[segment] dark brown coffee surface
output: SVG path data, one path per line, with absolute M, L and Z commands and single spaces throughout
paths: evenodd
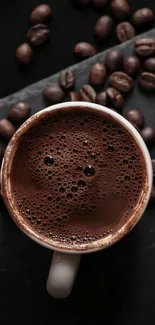
M 141 195 L 146 172 L 143 155 L 137 145 L 128 132 L 125 130 L 110 117 L 81 107 L 70 110 L 47 113 L 38 121 L 23 135 L 13 160 L 10 178 L 16 204 L 22 217 L 34 231 L 44 236 L 66 244 L 74 243 L 78 244 L 87 243 L 106 236 L 110 233 L 117 231 L 118 227 L 132 214 L 137 205 Z

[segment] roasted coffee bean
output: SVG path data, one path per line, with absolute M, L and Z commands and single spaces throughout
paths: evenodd
M 110 0 L 93 0 L 93 4 L 94 4 L 98 7 L 102 7 L 107 5 L 108 4 Z
M 68 100 L 71 101 L 80 101 L 80 97 L 79 92 L 72 92 L 74 91 L 68 93 Z
M 104 39 L 108 37 L 111 34 L 113 25 L 113 21 L 111 17 L 104 15 L 106 16 L 101 16 L 98 20 L 94 28 L 95 35 L 100 39 Z
M 59 81 L 60 87 L 63 89 L 69 91 L 67 90 L 72 90 L 74 88 L 75 82 L 75 73 L 71 71 L 62 71 L 60 74 Z
M 142 8 L 138 10 L 133 14 L 132 19 L 133 24 L 138 27 L 142 27 L 141 26 L 149 24 L 153 22 L 154 15 L 152 10 L 148 8 Z
M 52 12 L 51 7 L 46 4 L 42 4 L 40 5 L 39 5 L 35 8 L 33 10 L 30 16 L 30 23 L 32 24 L 36 24 L 41 23 L 47 20 L 47 19 L 51 18 Z
M 13 135 L 14 134 L 16 130 L 12 123 L 9 120 L 5 119 L 1 119 L 0 122 L 0 136 L 8 140 L 10 140 Z
M 19 62 L 23 64 L 27 64 L 31 62 L 33 55 L 33 51 L 29 44 L 25 43 L 21 44 L 16 50 L 16 57 Z
M 120 42 L 124 42 L 134 37 L 135 36 L 135 32 L 134 27 L 130 24 L 132 23 L 126 22 L 121 22 L 121 23 L 117 25 L 116 29 L 116 33 L 117 37 Z
M 111 4 L 111 6 L 112 12 L 115 18 L 119 20 L 124 20 L 129 17 L 130 13 L 130 11 L 131 11 L 129 6 L 126 0 L 113 0 Z
M 125 57 L 123 64 L 124 71 L 128 74 L 132 76 L 138 73 L 140 69 L 140 62 L 138 58 L 139 57 L 134 56 L 130 56 L 126 58 Z
M 120 69 L 122 65 L 123 59 L 123 55 L 121 51 L 119 50 L 111 50 L 107 53 L 105 62 L 107 66 L 110 71 L 115 71 Z
M 53 86 L 48 86 L 48 87 L 44 89 L 43 94 L 44 99 L 48 102 L 52 104 L 58 103 L 62 101 L 64 98 L 64 94 L 63 90 L 58 86 L 57 85 Z
M 141 131 L 141 135 L 146 144 L 149 145 L 153 144 L 155 141 L 155 129 L 151 127 L 146 127 Z
M 30 44 L 34 46 L 38 46 L 42 44 L 46 41 L 47 41 L 48 38 L 50 33 L 49 29 L 46 25 L 42 24 L 38 24 L 36 25 L 35 25 L 28 30 L 27 37 Z
M 133 81 L 133 79 L 127 75 L 127 74 L 123 72 L 117 71 L 118 72 L 114 72 L 110 75 L 109 80 L 110 84 L 115 88 L 120 91 L 125 92 L 127 92 L 131 90 L 134 84 Z
M 97 93 L 96 98 L 96 103 L 101 104 L 99 105 L 107 106 L 107 104 L 108 100 L 106 91 L 102 91 L 102 92 Z
M 151 90 L 155 90 L 155 74 L 150 72 L 143 72 L 139 77 L 139 82 L 140 86 L 144 88 L 144 89 Z
M 21 123 L 27 119 L 30 115 L 30 113 L 31 109 L 29 104 L 25 102 L 17 102 L 17 103 L 11 106 L 8 111 L 8 115 L 7 117 L 11 122 L 16 124 L 17 123 Z
M 106 77 L 106 69 L 105 65 L 100 63 L 97 63 L 93 65 L 90 70 L 89 75 L 89 83 L 96 87 L 99 86 L 103 85 L 104 82 Z
M 84 6 L 83 7 L 89 4 L 89 2 L 90 4 L 92 0 L 73 0 L 73 4 L 74 3 L 80 6 Z
M 147 57 L 151 56 L 155 54 L 155 39 L 153 38 L 140 38 L 135 41 L 135 50 L 137 54 L 143 57 Z
M 134 123 L 139 129 L 143 129 L 142 128 L 144 125 L 144 118 L 141 112 L 135 109 L 130 109 L 132 110 L 128 110 L 124 115 L 125 118 L 132 123 Z
M 90 43 L 84 42 L 81 42 L 77 43 L 74 49 L 74 53 L 77 57 L 85 59 L 86 58 L 94 56 L 96 54 L 96 50 Z
M 110 87 L 106 90 L 106 91 L 108 99 L 109 105 L 117 109 L 121 109 L 123 107 L 124 103 L 124 99 L 122 95 L 121 93 L 120 95 L 120 92 L 114 88 Z
M 25 102 L 18 102 L 16 103 L 10 107 L 8 111 L 8 115 L 7 117 L 11 122 L 17 124 L 15 123 L 20 123 L 24 121 L 29 117 L 31 109 L 29 104 Z
M 146 59 L 144 63 L 144 68 L 149 71 L 151 72 L 155 72 L 155 57 L 151 57 L 151 58 Z
M 79 93 L 80 97 L 80 100 L 88 102 L 95 102 L 96 98 L 96 93 L 94 89 L 89 85 L 85 85 L 80 89 Z

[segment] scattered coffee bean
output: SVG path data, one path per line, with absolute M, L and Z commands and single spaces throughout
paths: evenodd
M 53 86 L 48 86 L 48 87 L 44 89 L 43 94 L 44 99 L 48 101 L 49 103 L 53 104 L 61 102 L 64 98 L 64 94 L 63 90 L 58 86 L 57 85 Z
M 154 143 L 155 139 L 155 129 L 151 127 L 146 127 L 141 131 L 141 135 L 143 139 L 147 145 L 152 145 L 150 144 Z
M 51 18 L 52 12 L 51 7 L 46 4 L 43 4 L 39 5 L 35 8 L 33 10 L 30 16 L 30 23 L 33 24 L 41 23 L 45 21 L 50 18 Z
M 130 56 L 126 58 L 125 57 L 123 65 L 124 71 L 128 74 L 132 76 L 138 73 L 140 69 L 140 62 L 138 58 L 139 57 L 134 56 Z
M 73 2 L 78 5 L 81 6 L 85 6 L 89 4 L 89 2 L 90 4 L 92 0 L 74 0 Z
M 130 122 L 135 124 L 139 129 L 142 129 L 144 125 L 144 118 L 141 112 L 135 109 L 130 109 L 132 110 L 128 110 L 125 114 L 124 117 Z
M 133 24 L 138 27 L 142 27 L 141 26 L 149 24 L 153 22 L 154 15 L 152 10 L 148 8 L 142 8 L 138 10 L 133 14 L 132 19 Z
M 96 98 L 96 103 L 101 104 L 99 105 L 107 106 L 108 99 L 107 98 L 107 93 L 104 91 L 97 93 Z
M 135 50 L 137 54 L 143 57 L 147 57 L 151 56 L 155 54 L 155 39 L 153 38 L 140 38 L 135 41 Z
M 16 130 L 12 123 L 9 120 L 5 119 L 1 119 L 0 122 L 0 136 L 8 140 L 10 140 L 13 135 L 14 134 Z
M 106 6 L 109 2 L 111 0 L 93 0 L 93 4 L 94 4 L 98 7 Z
M 72 90 L 74 88 L 75 82 L 75 76 L 74 72 L 70 71 L 62 71 L 60 74 L 59 81 L 60 87 L 64 90 Z
M 106 90 L 106 92 L 108 97 L 108 101 L 110 105 L 110 108 L 112 104 L 112 107 L 119 109 L 121 109 L 123 107 L 124 103 L 124 99 L 122 95 L 121 93 L 120 95 L 120 92 L 114 88 L 110 87 Z
M 96 50 L 90 43 L 84 42 L 81 42 L 77 43 L 74 49 L 74 54 L 79 58 L 83 58 L 83 59 L 94 56 L 96 54 Z
M 113 21 L 111 17 L 109 16 L 101 16 L 98 20 L 94 28 L 95 35 L 99 38 L 101 39 L 105 39 L 106 38 L 111 34 L 113 25 Z
M 155 74 L 150 72 L 142 72 L 140 76 L 139 77 L 139 82 L 140 86 L 144 88 L 144 89 L 151 90 L 155 90 Z
M 46 25 L 42 24 L 38 24 L 36 25 L 35 25 L 29 29 L 27 35 L 28 41 L 29 41 L 31 45 L 36 46 L 38 46 L 44 43 L 48 38 L 50 33 L 49 29 Z
M 151 57 L 151 58 L 146 59 L 144 63 L 144 68 L 149 71 L 154 72 L 155 72 L 155 57 Z
M 106 77 L 106 69 L 105 65 L 100 63 L 97 63 L 93 65 L 90 70 L 89 75 L 89 83 L 96 87 L 99 86 L 103 85 L 104 82 Z
M 126 0 L 113 0 L 111 4 L 111 6 L 112 12 L 115 18 L 119 20 L 124 20 L 129 17 L 130 13 L 130 8 Z
M 16 50 L 16 57 L 20 63 L 25 64 L 27 64 L 31 62 L 33 55 L 33 51 L 29 44 L 25 43 L 21 44 Z
M 71 101 L 80 101 L 80 97 L 79 92 L 69 92 L 68 95 L 68 100 Z
M 13 123 L 20 123 L 24 121 L 29 117 L 30 113 L 31 110 L 30 105 L 25 102 L 17 102 L 17 103 L 10 107 L 8 111 L 8 114 L 7 118 Z
M 110 71 L 115 71 L 120 69 L 122 65 L 123 59 L 123 55 L 121 51 L 119 50 L 110 50 L 106 56 L 106 58 L 105 62 L 107 66 Z
M 96 100 L 96 93 L 94 89 L 89 85 L 85 85 L 80 89 L 79 93 L 80 97 L 80 100 L 88 102 L 95 102 Z
M 123 72 L 117 71 L 118 72 L 114 72 L 110 75 L 109 80 L 110 84 L 115 88 L 120 91 L 125 92 L 127 92 L 131 90 L 134 84 L 133 81 L 133 79 L 127 75 L 127 74 Z
M 121 23 L 117 25 L 116 29 L 116 33 L 117 37 L 120 42 L 124 42 L 134 37 L 135 36 L 135 32 L 134 27 L 130 24 L 132 23 L 126 22 L 121 22 Z

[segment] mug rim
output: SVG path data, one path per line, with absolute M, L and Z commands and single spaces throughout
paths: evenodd
M 150 155 L 146 146 L 142 138 L 139 133 L 130 122 L 113 110 L 101 105 L 93 103 L 83 102 L 66 102 L 50 106 L 36 113 L 25 122 L 20 127 L 13 136 L 8 145 L 5 152 L 2 164 L 1 171 L 1 190 L 4 201 L 9 212 L 14 221 L 18 226 L 26 235 L 39 244 L 50 249 L 57 251 L 69 253 L 88 253 L 97 251 L 105 248 L 110 246 L 118 241 L 126 235 L 134 227 L 141 217 L 147 205 L 150 196 L 152 185 L 153 176 L 151 160 Z M 109 235 L 105 237 L 86 244 L 81 244 L 65 245 L 59 242 L 43 236 L 36 232 L 24 222 L 24 219 L 20 215 L 19 211 L 14 205 L 14 201 L 12 197 L 12 194 L 8 177 L 10 170 L 14 154 L 18 146 L 18 141 L 23 134 L 28 130 L 35 120 L 46 113 L 46 112 L 55 111 L 65 108 L 74 108 L 79 106 L 99 111 L 105 113 L 113 118 L 123 127 L 128 130 L 131 136 L 135 140 L 143 155 L 145 163 L 146 171 L 146 176 L 145 185 L 137 208 L 133 213 L 126 223 L 113 234 L 109 234 Z

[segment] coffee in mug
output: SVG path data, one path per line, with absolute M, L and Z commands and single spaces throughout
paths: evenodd
M 86 103 L 70 104 L 65 103 L 61 109 L 54 106 L 35 115 L 27 121 L 18 131 L 11 141 L 4 159 L 3 168 L 5 172 L 2 177 L 2 191 L 6 204 L 18 226 L 32 238 L 54 249 L 69 252 L 85 252 L 103 248 L 111 244 L 120 238 L 120 230 L 129 223 L 131 229 L 140 214 L 141 207 L 144 207 L 148 198 L 149 178 L 145 155 L 136 137 L 131 135 L 130 128 L 126 128 L 122 122 L 123 118 L 116 118 L 118 114 L 107 109 L 92 109 L 91 105 Z M 139 133 L 135 130 L 137 138 Z M 128 231 L 124 228 L 124 234 Z M 113 237 L 117 238 L 113 242 Z

